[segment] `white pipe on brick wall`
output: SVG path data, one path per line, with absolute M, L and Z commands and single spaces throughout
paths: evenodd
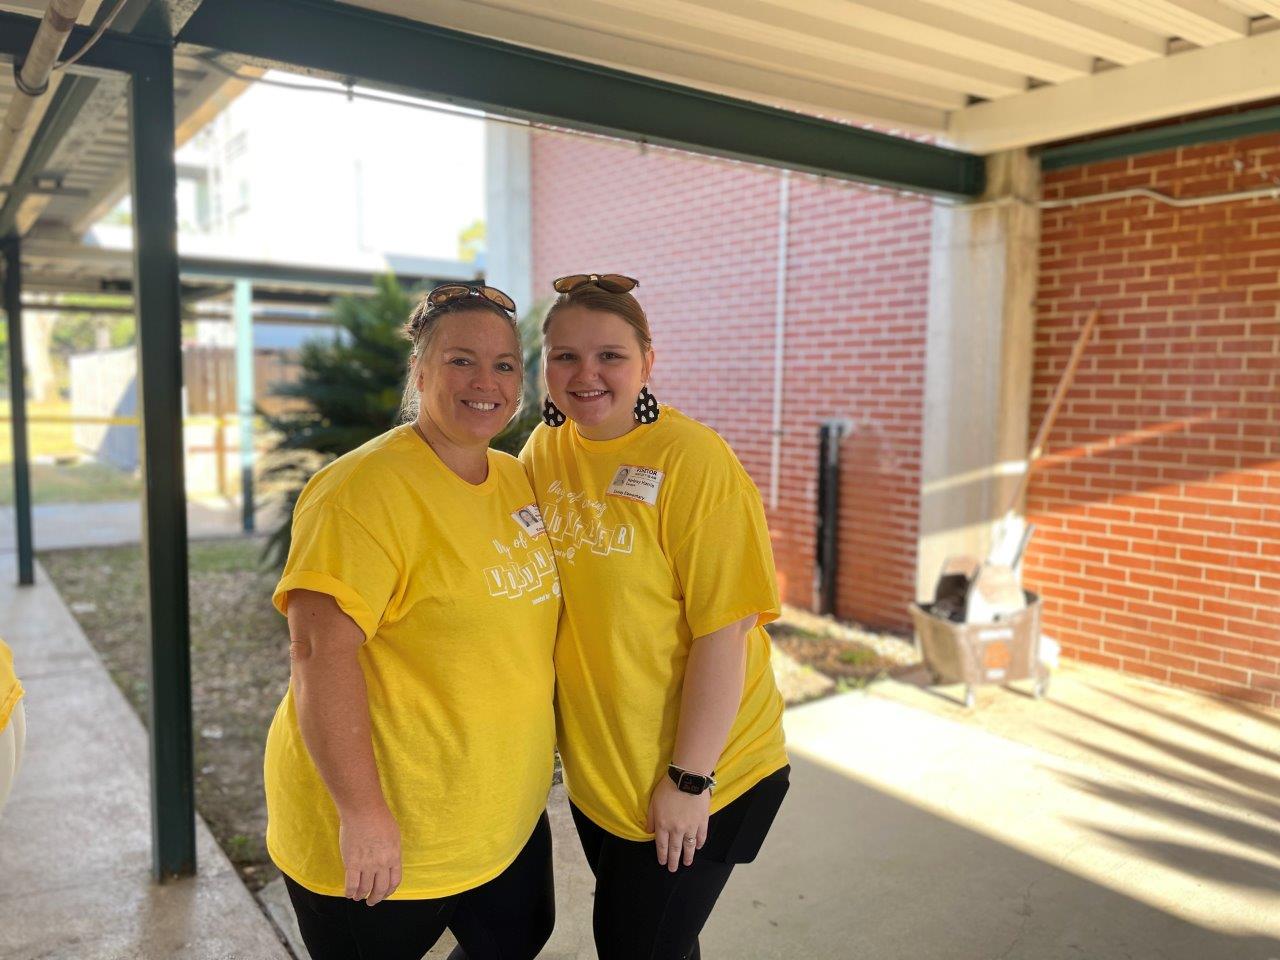
M 777 263 L 775 287 L 774 359 L 771 441 L 770 481 L 770 508 L 776 510 L 779 504 L 779 487 L 782 431 L 783 395 L 783 368 L 785 335 L 786 279 L 789 237 L 790 171 L 783 169 L 779 184 L 779 218 Z
M 1147 188 L 1132 188 L 1104 193 L 1054 200 L 1035 200 L 1019 197 L 1003 197 L 995 200 L 971 203 L 935 201 L 940 205 L 968 211 L 1014 204 L 1023 204 L 1041 209 L 1055 209 L 1085 205 L 1122 199 L 1143 198 L 1174 207 L 1185 208 L 1262 198 L 1280 199 L 1280 185 L 1218 194 L 1178 198 Z
M 17 85 L 0 128 L 0 172 L 7 168 L 15 143 L 27 123 L 37 98 L 43 93 L 58 58 L 86 0 L 50 0 L 27 55 L 15 77 Z

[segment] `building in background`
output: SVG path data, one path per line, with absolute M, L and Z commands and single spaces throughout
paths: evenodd
M 950 349 L 945 326 L 976 323 L 931 296 L 948 264 L 949 211 L 925 198 L 795 175 L 787 188 L 776 171 L 613 142 L 541 132 L 507 147 L 529 170 L 530 282 L 539 293 L 560 273 L 617 271 L 635 276 L 656 337 L 654 393 L 717 429 L 735 447 L 766 501 L 784 600 L 814 607 L 820 427 L 833 420 L 842 426 L 836 614 L 875 626 L 906 631 L 909 602 L 930 592 L 938 570 L 926 550 L 927 499 L 972 478 L 927 478 L 923 463 L 932 445 L 958 442 L 929 431 L 931 353 Z M 1025 565 L 1025 584 L 1043 595 L 1045 626 L 1071 656 L 1158 680 L 1273 706 L 1280 702 L 1280 278 L 1280 201 L 1264 197 L 1183 209 L 1132 198 L 1037 213 L 1014 254 L 1035 259 L 1034 361 L 1013 364 L 1004 383 L 1030 390 L 1030 430 L 1039 424 L 1084 315 L 1096 304 L 1103 317 L 1029 490 L 1028 515 L 1037 528 Z M 1142 186 L 1180 197 L 1244 190 L 1280 179 L 1280 135 L 1269 134 L 1053 171 L 1043 176 L 1043 196 L 1050 201 Z M 993 408 L 979 397 L 1002 385 L 978 359 L 968 387 L 978 409 Z M 967 284 L 1000 286 L 1006 279 L 997 271 L 963 278 Z M 781 390 L 774 393 L 775 342 L 784 345 Z M 490 211 L 516 222 L 526 213 Z M 782 407 L 775 444 L 775 403 Z

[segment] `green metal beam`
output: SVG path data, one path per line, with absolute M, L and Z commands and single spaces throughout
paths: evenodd
M 4 271 L 3 290 L 3 304 L 6 315 L 8 342 L 10 417 L 14 480 L 14 502 L 19 585 L 33 585 L 34 579 L 32 513 L 25 389 L 25 372 L 22 317 L 20 239 L 11 235 L 0 243 Z
M 983 192 L 986 165 L 981 157 L 667 83 L 518 46 L 324 0 L 205 0 L 180 32 L 179 41 L 271 62 L 318 70 L 438 100 L 530 120 L 833 177 L 952 197 L 971 198 Z
M 129 103 L 133 155 L 132 174 L 135 274 L 134 288 L 139 330 L 139 389 L 143 428 L 144 517 L 151 655 L 151 769 L 154 873 L 159 881 L 194 874 L 196 867 L 186 509 L 181 399 L 182 378 L 177 230 L 173 61 L 170 49 L 164 48 L 137 65 L 131 76 Z
M 254 373 L 253 286 L 247 279 L 236 279 L 233 290 L 233 315 L 235 331 L 236 389 L 240 450 L 242 517 L 242 527 L 245 532 L 252 533 L 255 527 L 254 438 L 255 390 Z M 222 430 L 221 423 L 215 429 Z
M 1042 170 L 1051 170 L 1197 144 L 1228 140 L 1255 134 L 1275 133 L 1280 131 L 1280 107 L 1269 107 L 1187 121 L 1042 149 L 1039 153 Z

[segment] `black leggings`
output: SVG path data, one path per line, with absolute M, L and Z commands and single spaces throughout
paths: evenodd
M 603 830 L 572 805 L 572 815 L 588 862 L 596 879 L 592 927 L 599 960 L 699 960 L 698 937 L 735 865 L 753 861 L 770 827 L 789 785 L 789 767 L 784 767 L 760 782 L 709 819 L 707 840 L 690 867 L 682 864 L 674 874 L 657 861 L 654 841 L 630 841 Z
M 312 893 L 286 876 L 285 881 L 304 941 L 312 960 L 420 960 L 448 927 L 459 942 L 449 960 L 533 960 L 551 935 L 555 919 L 550 827 L 545 811 L 524 849 L 501 875 L 476 888 L 443 899 L 385 900 L 372 907 L 363 902 Z

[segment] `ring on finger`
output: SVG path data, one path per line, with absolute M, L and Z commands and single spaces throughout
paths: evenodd
M 696 836 L 686 836 L 683 841 L 687 844 L 694 844 L 697 840 Z

